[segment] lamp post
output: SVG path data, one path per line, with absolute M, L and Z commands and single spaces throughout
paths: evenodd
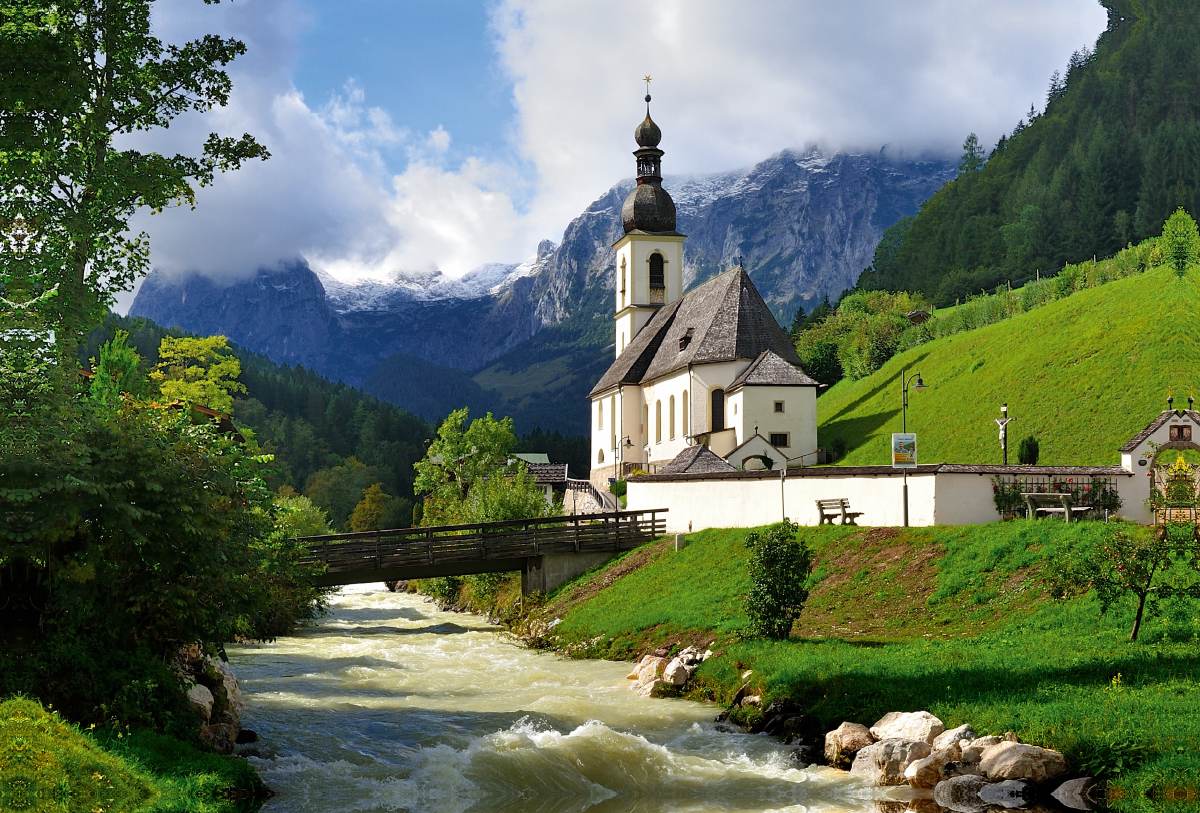
M 907 434 L 906 415 L 910 385 L 914 390 L 919 391 L 927 388 L 923 381 L 919 372 L 915 373 L 912 377 L 907 377 L 907 370 L 902 370 L 902 432 Z M 903 509 L 904 527 L 909 527 L 909 505 L 907 481 L 907 469 L 902 469 L 903 483 L 902 489 L 903 495 Z

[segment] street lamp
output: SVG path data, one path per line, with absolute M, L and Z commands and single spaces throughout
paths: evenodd
M 902 370 L 902 431 L 907 435 L 906 420 L 906 414 L 908 403 L 908 395 L 910 387 L 918 392 L 927 388 L 919 372 L 908 378 L 906 370 Z M 903 480 L 903 507 L 904 527 L 909 527 L 909 504 L 907 482 L 907 468 L 903 468 L 902 472 Z

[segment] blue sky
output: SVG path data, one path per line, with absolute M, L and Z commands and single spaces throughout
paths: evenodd
M 426 132 L 441 127 L 454 135 L 449 159 L 475 154 L 495 158 L 512 154 L 507 137 L 515 112 L 512 99 L 512 85 L 498 64 L 489 3 L 466 0 L 344 0 L 320 2 L 305 0 L 302 7 L 310 18 L 304 27 L 294 77 L 296 87 L 315 103 L 344 92 L 347 81 L 363 88 L 367 103 L 385 109 L 394 120 L 415 131 Z M 408 162 L 403 153 L 395 150 L 387 158 L 390 169 L 402 172 Z
M 643 115 L 641 76 L 653 75 L 654 118 L 662 128 L 665 174 L 715 173 L 752 165 L 784 149 L 817 145 L 823 150 L 956 154 L 969 131 L 990 146 L 1044 99 L 1050 74 L 1104 31 L 1106 14 L 1096 0 L 737 0 L 487 0 L 239 0 L 210 6 L 195 0 L 157 0 L 153 28 L 166 41 L 182 41 L 209 32 L 240 37 L 249 50 L 230 67 L 234 88 L 228 107 L 179 119 L 169 130 L 131 138 L 153 148 L 194 153 L 209 132 L 254 134 L 271 149 L 272 159 L 223 176 L 197 195 L 197 207 L 137 217 L 135 227 L 150 232 L 154 267 L 232 279 L 295 257 L 338 279 L 383 278 L 437 272 L 458 277 L 486 262 L 522 262 L 547 238 L 558 241 L 570 220 L 614 184 L 633 175 L 632 131 Z

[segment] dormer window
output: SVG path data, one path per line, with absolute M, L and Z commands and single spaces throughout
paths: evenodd
M 694 329 L 692 328 L 688 328 L 685 334 L 679 340 L 679 351 L 682 352 L 690 345 L 693 337 Z

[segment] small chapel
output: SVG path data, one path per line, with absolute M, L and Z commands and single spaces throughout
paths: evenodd
M 810 465 L 817 462 L 816 394 L 822 385 L 807 375 L 792 343 L 767 306 L 741 264 L 684 293 L 683 286 L 683 246 L 686 236 L 677 232 L 676 205 L 662 185 L 660 129 L 649 115 L 650 95 L 646 95 L 647 115 L 635 131 L 637 182 L 621 207 L 624 234 L 615 244 L 615 361 L 591 391 L 591 482 L 603 490 L 611 478 L 623 478 L 636 469 L 651 473 L 703 473 Z

